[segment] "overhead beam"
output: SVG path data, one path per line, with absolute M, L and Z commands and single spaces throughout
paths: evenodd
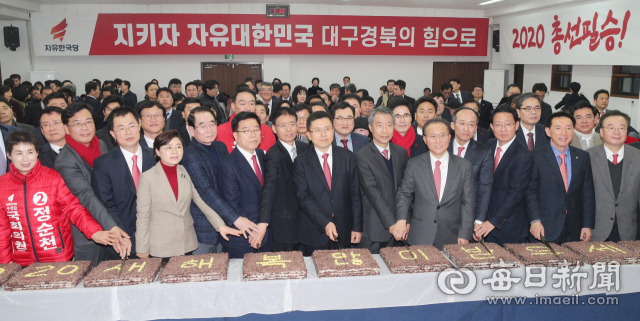
M 5 7 L 0 7 L 0 20 L 30 20 L 30 17 L 29 12 L 21 11 Z
M 8 7 L 17 10 L 25 11 L 30 12 L 39 12 L 40 10 L 40 5 L 34 2 L 27 0 L 0 0 L 0 7 Z

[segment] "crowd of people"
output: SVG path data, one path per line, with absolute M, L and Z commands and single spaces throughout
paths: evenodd
M 12 74 L 0 88 L 0 198 L 6 200 L 0 211 L 0 263 L 15 262 L 25 266 L 35 262 L 89 260 L 95 263 L 111 259 L 159 257 L 166 261 L 175 256 L 227 252 L 232 259 L 254 252 L 301 251 L 308 257 L 316 250 L 361 247 L 375 253 L 388 246 L 466 244 L 483 240 L 499 244 L 537 242 L 543 239 L 559 244 L 572 241 L 614 241 L 638 239 L 637 219 L 640 200 L 640 144 L 627 114 L 608 107 L 610 92 L 598 89 L 590 103 L 576 82 L 555 109 L 543 101 L 548 87 L 540 82 L 527 93 L 517 84 L 508 85 L 507 94 L 497 106 L 483 99 L 484 87 L 476 84 L 471 92 L 461 91 L 461 79 L 453 78 L 436 92 L 426 87 L 418 100 L 405 95 L 406 81 L 389 79 L 376 100 L 345 77 L 342 85 L 333 83 L 326 92 L 315 77 L 309 87 L 292 85 L 277 78 L 270 82 L 248 78 L 230 95 L 220 92 L 217 80 L 183 82 L 172 78 L 164 88 L 154 79 L 146 84 L 142 100 L 130 90 L 131 82 L 119 79 L 101 82 L 97 78 L 84 84 L 84 94 L 78 95 L 76 84 L 68 80 L 31 84 Z

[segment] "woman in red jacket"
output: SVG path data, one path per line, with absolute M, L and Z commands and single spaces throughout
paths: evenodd
M 0 177 L 0 263 L 14 262 L 26 266 L 35 262 L 50 262 L 69 261 L 74 257 L 74 251 L 71 222 L 75 225 L 89 238 L 100 244 L 111 245 L 118 240 L 99 225 L 66 186 L 62 178 L 56 171 L 42 166 L 38 160 L 39 140 L 33 133 L 22 131 L 11 133 L 6 139 L 5 146 L 8 158 L 12 161 L 8 173 Z

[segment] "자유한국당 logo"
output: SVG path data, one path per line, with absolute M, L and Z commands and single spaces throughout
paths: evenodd
M 62 43 L 63 40 L 66 32 L 66 28 L 68 25 L 65 18 L 58 24 L 51 29 L 51 34 L 53 35 L 53 39 L 58 39 L 58 37 Z

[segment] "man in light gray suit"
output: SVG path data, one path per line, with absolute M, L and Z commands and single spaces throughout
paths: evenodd
M 410 245 L 433 245 L 440 249 L 447 244 L 468 244 L 473 232 L 475 202 L 474 183 L 472 164 L 467 160 L 449 153 L 448 149 L 451 136 L 449 132 L 449 123 L 442 119 L 436 118 L 428 121 L 423 127 L 424 140 L 429 149 L 429 153 L 425 153 L 412 159 L 408 163 L 402 182 L 396 197 L 398 218 L 394 232 L 395 239 L 406 239 Z M 415 203 L 412 216 L 408 213 L 413 200 Z M 410 233 L 407 230 L 407 222 L 411 223 Z
M 60 151 L 55 162 L 55 170 L 59 172 L 72 194 L 77 197 L 83 207 L 87 209 L 91 215 L 105 229 L 123 241 L 115 244 L 114 249 L 122 256 L 130 254 L 131 246 L 130 237 L 117 224 L 95 194 L 91 186 L 91 178 L 93 162 L 99 155 L 107 153 L 107 148 L 105 143 L 97 139 L 93 116 L 92 107 L 84 103 L 72 103 L 64 110 L 61 118 L 64 125 L 65 132 L 68 136 L 66 145 Z M 109 253 L 105 247 L 97 244 L 82 234 L 74 224 L 72 226 L 74 245 L 75 261 L 84 260 L 93 261 L 94 265 L 109 258 Z
M 401 183 L 408 160 L 408 153 L 405 149 L 390 142 L 394 132 L 394 123 L 395 119 L 392 111 L 385 107 L 380 107 L 371 111 L 369 115 L 369 128 L 374 140 L 360 149 L 355 155 L 358 172 L 358 179 L 362 195 L 364 228 L 363 235 L 359 247 L 368 249 L 374 254 L 378 254 L 380 249 L 389 246 L 394 246 L 396 241 L 393 237 L 393 231 L 397 221 L 396 200 L 396 192 Z
M 588 149 L 591 158 L 596 202 L 595 227 L 591 241 L 620 241 L 635 240 L 637 231 L 637 217 L 636 210 L 640 203 L 640 151 L 632 147 L 625 145 L 630 119 L 628 115 L 616 110 L 612 110 L 603 115 L 600 121 L 601 125 L 600 134 L 605 144 Z

